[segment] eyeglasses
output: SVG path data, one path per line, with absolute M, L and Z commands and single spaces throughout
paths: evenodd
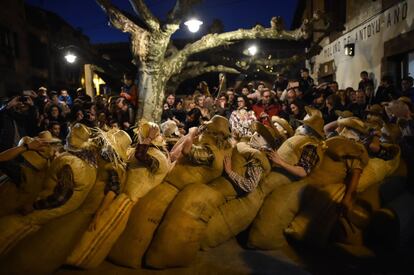
M 244 103 L 244 100 L 239 100 L 236 102 L 240 103 Z

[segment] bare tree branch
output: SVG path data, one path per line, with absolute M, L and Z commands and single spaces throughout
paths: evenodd
M 191 61 L 191 66 L 187 69 L 183 70 L 180 74 L 171 77 L 168 83 L 169 90 L 175 90 L 179 85 L 179 84 L 188 79 L 194 78 L 198 76 L 202 75 L 206 73 L 217 72 L 235 74 L 239 74 L 240 72 L 234 68 L 221 65 L 213 65 L 207 66 L 207 62 Z
M 110 0 L 96 0 L 101 7 L 108 15 L 110 21 L 113 26 L 121 30 L 121 31 L 130 33 L 132 37 L 131 41 L 131 47 L 134 53 L 138 55 L 140 60 L 144 59 L 148 53 L 148 43 L 150 35 L 148 31 L 139 26 L 129 19 L 124 13 L 114 6 L 112 5 Z
M 160 28 L 160 24 L 158 18 L 155 17 L 144 2 L 143 0 L 129 0 L 129 1 L 133 8 L 136 14 L 141 17 L 149 28 L 154 31 L 155 30 L 159 30 Z
M 193 43 L 187 45 L 181 50 L 167 60 L 168 67 L 171 69 L 170 74 L 173 75 L 178 73 L 184 65 L 190 55 L 204 51 L 209 49 L 227 45 L 236 41 L 247 39 L 266 39 L 289 40 L 293 41 L 308 39 L 311 33 L 314 23 L 320 20 L 321 18 L 320 14 L 315 13 L 313 18 L 309 20 L 305 19 L 301 27 L 295 30 L 289 31 L 283 29 L 283 24 L 278 17 L 271 18 L 271 28 L 265 28 L 259 25 L 251 29 L 241 29 L 234 31 L 218 34 L 208 34 L 204 36 L 199 40 Z
M 174 7 L 169 13 L 167 18 L 168 22 L 168 24 L 180 24 L 180 23 L 182 19 L 190 10 L 194 5 L 199 3 L 202 1 L 200 0 L 177 0 Z
M 131 34 L 132 34 L 137 31 L 141 32 L 145 30 L 140 27 L 123 14 L 124 13 L 114 6 L 112 4 L 110 0 L 96 0 L 97 2 L 105 12 L 107 14 L 112 25 L 117 28 L 123 32 L 127 32 Z

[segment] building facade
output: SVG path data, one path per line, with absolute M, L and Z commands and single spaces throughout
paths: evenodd
M 402 77 L 409 76 L 414 76 L 414 0 L 399 1 L 395 0 L 360 1 L 356 0 L 300 0 L 296 13 L 294 24 L 303 18 L 308 17 L 316 10 L 321 10 L 331 15 L 335 28 L 320 44 L 323 48 L 320 54 L 309 60 L 308 64 L 315 79 L 320 82 L 336 80 L 341 88 L 352 87 L 357 89 L 360 71 L 367 71 L 377 87 L 383 74 L 393 76 L 395 83 L 399 84 Z
M 9 97 L 25 89 L 36 89 L 43 85 L 50 90 L 68 89 L 75 90 L 85 83 L 84 76 L 84 64 L 92 63 L 102 68 L 109 68 L 108 64 L 95 49 L 87 37 L 56 14 L 43 9 L 25 4 L 23 0 L 4 1 L 0 10 L 0 97 Z M 78 58 L 77 62 L 72 64 L 66 63 L 64 56 L 69 52 L 76 54 Z

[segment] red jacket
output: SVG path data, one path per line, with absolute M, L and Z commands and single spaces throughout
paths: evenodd
M 281 106 L 278 104 L 271 104 L 265 105 L 261 103 L 258 103 L 253 105 L 252 109 L 254 112 L 258 121 L 266 125 L 270 126 L 270 121 L 272 116 L 275 116 L 279 114 L 281 110 Z M 268 115 L 263 117 L 263 113 Z
M 120 94 L 120 96 L 125 98 L 136 108 L 138 105 L 138 88 L 135 84 L 129 87 L 123 87 L 123 91 Z

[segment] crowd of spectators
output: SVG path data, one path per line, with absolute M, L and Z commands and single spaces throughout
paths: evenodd
M 262 81 L 250 82 L 246 85 L 237 88 L 229 87 L 224 91 L 211 94 L 208 89 L 201 89 L 203 85 L 199 85 L 193 94 L 179 97 L 170 92 L 166 97 L 161 121 L 174 120 L 183 134 L 190 128 L 201 124 L 217 114 L 227 117 L 230 121 L 233 136 L 237 139 L 249 133 L 252 121 L 259 121 L 264 124 L 269 125 L 273 116 L 285 118 L 294 129 L 301 125 L 301 121 L 306 115 L 305 106 L 311 106 L 321 111 L 325 124 L 338 120 L 339 112 L 348 111 L 354 116 L 365 119 L 371 108 L 375 109 L 385 117 L 385 111 L 384 106 L 393 100 L 399 99 L 407 103 L 411 110 L 414 97 L 413 78 L 409 77 L 402 78 L 400 90 L 394 85 L 391 77 L 387 76 L 382 77 L 376 92 L 374 94 L 374 83 L 366 71 L 360 73 L 360 81 L 357 89 L 350 87 L 341 90 L 336 81 L 322 83 L 317 86 L 310 76 L 307 68 L 301 70 L 299 79 L 289 80 L 282 75 L 278 75 L 273 85 Z
M 98 95 L 93 99 L 81 88 L 71 95 L 65 88 L 59 91 L 49 91 L 44 87 L 40 87 L 37 91 L 29 90 L 24 91 L 19 95 L 12 98 L 2 105 L 0 111 L 0 122 L 1 126 L 0 135 L 0 151 L 15 146 L 22 136 L 36 136 L 40 131 L 49 130 L 53 136 L 60 139 L 65 143 L 65 139 L 67 135 L 69 127 L 72 123 L 80 122 L 90 127 L 98 127 L 104 130 L 112 128 L 117 128 L 129 131 L 135 122 L 135 109 L 137 98 L 137 89 L 130 77 L 126 76 L 124 80 L 125 83 L 119 96 L 108 96 Z

